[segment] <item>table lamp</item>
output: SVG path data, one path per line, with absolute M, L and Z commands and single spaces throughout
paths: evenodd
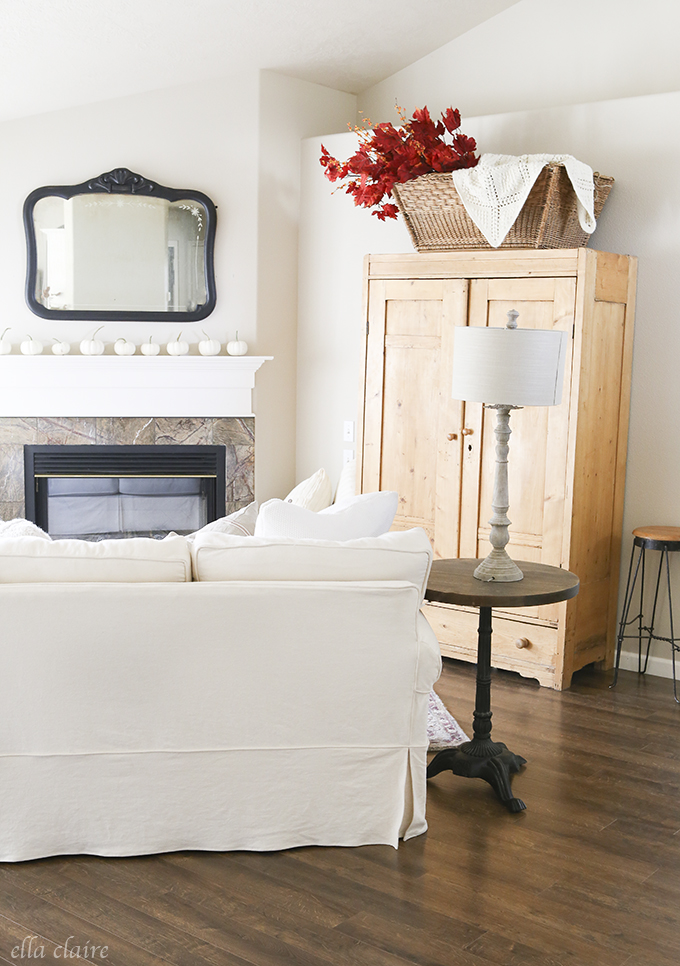
M 497 411 L 495 431 L 496 443 L 496 459 L 493 492 L 490 541 L 492 550 L 473 572 L 478 580 L 511 582 L 523 579 L 522 571 L 504 550 L 509 538 L 508 528 L 511 522 L 506 514 L 509 508 L 507 472 L 510 430 L 509 425 L 510 410 L 529 406 L 551 406 L 560 404 L 568 336 L 565 331 L 517 328 L 518 312 L 510 309 L 506 328 L 468 326 L 455 328 L 454 339 L 452 397 L 463 401 L 478 402 Z

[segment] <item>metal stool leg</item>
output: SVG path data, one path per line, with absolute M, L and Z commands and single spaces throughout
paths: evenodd
M 674 699 L 676 703 L 680 704 L 677 693 L 676 675 L 675 658 L 676 648 L 674 631 L 673 610 L 672 600 L 669 555 L 668 549 L 665 551 L 669 607 L 670 635 L 672 666 Z
M 642 556 L 641 578 L 640 589 L 638 621 L 638 673 L 641 673 L 642 632 L 645 630 L 643 623 L 644 618 L 643 614 L 644 610 L 645 590 L 646 547 L 642 546 L 640 549 Z
M 635 543 L 631 551 L 627 582 L 621 619 L 617 639 L 614 675 L 610 688 L 614 688 L 617 684 L 621 653 L 625 629 L 628 623 L 628 616 L 636 583 L 641 561 L 643 562 L 643 580 L 644 578 L 644 548 L 640 546 L 634 575 L 631 584 L 631 575 L 635 554 Z M 640 602 L 639 626 L 638 630 L 639 638 L 639 656 L 641 652 L 642 610 L 642 596 Z
M 640 659 L 641 655 L 639 651 L 638 673 L 645 673 L 647 669 L 650 649 L 652 639 L 655 637 L 654 633 L 655 619 L 662 569 L 665 555 L 668 564 L 668 550 L 662 550 L 660 556 L 651 619 L 648 631 L 648 637 L 644 667 L 640 669 Z

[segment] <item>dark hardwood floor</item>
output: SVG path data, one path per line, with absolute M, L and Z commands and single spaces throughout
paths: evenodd
M 516 816 L 504 811 L 485 782 L 441 774 L 429 783 L 427 834 L 393 849 L 377 845 L 354 849 L 310 848 L 278 853 L 182 853 L 127 859 L 64 857 L 0 866 L 0 962 L 21 962 L 15 947 L 34 934 L 33 953 L 44 945 L 44 962 L 64 958 L 64 943 L 81 948 L 81 960 L 128 966 L 167 963 L 176 966 L 318 966 L 395 966 L 406 963 L 446 966 L 674 966 L 680 963 L 680 708 L 673 702 L 671 681 L 624 672 L 614 693 L 606 689 L 610 676 L 585 669 L 576 676 L 571 690 L 560 695 L 509 673 L 496 672 L 493 685 L 494 735 L 529 761 L 512 783 L 529 808 Z M 448 661 L 437 690 L 462 725 L 469 731 L 474 691 L 473 667 Z

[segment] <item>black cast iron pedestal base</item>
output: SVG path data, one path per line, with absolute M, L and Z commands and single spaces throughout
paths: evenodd
M 509 751 L 504 743 L 472 740 L 452 749 L 446 749 L 439 752 L 430 763 L 427 770 L 428 779 L 445 770 L 451 770 L 454 774 L 465 777 L 480 778 L 488 782 L 493 788 L 502 804 L 513 814 L 525 810 L 526 806 L 521 799 L 513 797 L 510 782 L 510 775 L 516 773 L 527 762 L 524 758 Z
M 476 701 L 473 716 L 473 739 L 455 748 L 440 751 L 430 763 L 427 770 L 428 779 L 447 769 L 460 776 L 481 778 L 492 786 L 501 802 L 512 813 L 518 813 L 526 808 L 525 803 L 511 794 L 510 775 L 518 771 L 527 762 L 524 758 L 509 751 L 504 743 L 491 741 L 492 715 L 490 707 L 492 615 L 491 607 L 481 606 L 478 633 L 478 658 L 476 680 Z

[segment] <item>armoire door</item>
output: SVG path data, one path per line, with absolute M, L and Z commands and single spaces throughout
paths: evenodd
M 439 557 L 459 556 L 459 506 L 462 447 L 462 403 L 451 398 L 451 367 L 454 326 L 467 324 L 469 282 L 464 279 L 380 279 L 369 281 L 363 424 L 360 444 L 362 451 L 361 491 L 394 490 L 399 494 L 399 506 L 393 529 L 424 527 Z
M 565 509 L 573 340 L 570 340 L 566 360 L 561 404 L 553 407 L 528 407 L 511 411 L 508 465 L 510 538 L 507 549 L 512 559 L 540 562 L 556 566 L 563 566 L 563 542 L 568 529 L 565 525 Z M 574 278 L 544 278 L 475 279 L 470 282 L 469 325 L 503 327 L 507 321 L 507 312 L 513 308 L 518 314 L 518 327 L 566 331 L 573 335 L 576 282 Z M 495 410 L 482 408 L 481 404 L 467 403 L 464 422 L 469 435 L 465 437 L 462 466 L 460 557 L 485 557 L 489 550 L 489 524 L 495 467 Z M 512 610 L 517 615 L 556 619 L 558 606 Z

